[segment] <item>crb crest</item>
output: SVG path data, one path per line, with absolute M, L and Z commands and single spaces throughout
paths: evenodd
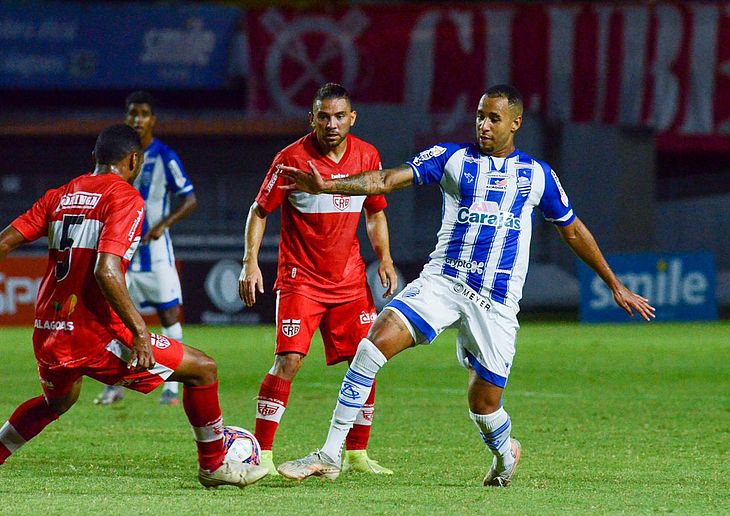
M 301 320 L 291 319 L 283 319 L 282 322 L 282 329 L 281 327 L 282 334 L 288 337 L 294 337 L 299 333 Z
M 336 194 L 332 196 L 333 206 L 340 211 L 344 211 L 348 209 L 350 205 L 351 201 L 350 196 Z

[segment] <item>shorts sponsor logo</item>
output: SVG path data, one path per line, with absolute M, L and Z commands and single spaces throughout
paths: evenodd
M 374 311 L 369 313 L 365 311 L 362 311 L 359 317 L 360 321 L 360 324 L 364 325 L 373 323 L 377 317 L 377 315 Z
M 464 284 L 460 282 L 456 282 L 452 285 L 451 290 L 455 293 L 461 295 L 470 301 L 474 303 L 480 308 L 484 310 L 489 310 L 491 306 L 487 299 L 480 295 L 470 288 L 469 288 Z
M 74 331 L 74 322 L 70 321 L 56 320 L 46 320 L 36 319 L 34 323 L 34 328 L 38 329 L 54 331 Z
M 280 407 L 277 405 L 264 402 L 258 402 L 257 407 L 258 413 L 264 416 L 271 416 L 277 413 Z
M 344 382 L 340 391 L 340 395 L 348 399 L 355 400 L 360 399 L 361 395 L 355 387 L 350 382 Z
M 55 211 L 58 212 L 64 209 L 92 209 L 96 207 L 103 194 L 85 192 L 81 191 L 81 192 L 70 193 L 62 196 Z
M 351 201 L 349 196 L 336 194 L 332 196 L 333 206 L 340 211 L 344 211 L 349 208 Z
M 468 207 L 461 207 L 457 212 L 457 223 L 477 224 L 491 226 L 499 229 L 503 227 L 516 230 L 521 230 L 521 220 L 512 213 L 507 211 L 502 211 L 496 203 L 489 201 L 479 201 Z
M 418 166 L 431 159 L 439 156 L 445 153 L 447 149 L 444 147 L 437 145 L 423 151 L 416 156 L 412 161 L 413 165 Z
M 154 334 L 150 334 L 152 345 L 160 349 L 164 349 L 168 348 L 171 344 L 170 340 L 164 336 Z
M 283 319 L 282 322 L 282 329 L 281 327 L 282 334 L 290 338 L 295 336 L 299 333 L 300 329 L 301 320 L 293 319 Z

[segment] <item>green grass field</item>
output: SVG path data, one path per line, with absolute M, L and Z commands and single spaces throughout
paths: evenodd
M 0 514 L 151 513 L 188 514 L 467 514 L 642 513 L 667 512 L 706 514 L 730 513 L 730 324 L 579 325 L 572 323 L 525 323 L 519 335 L 517 356 L 504 401 L 513 421 L 513 434 L 523 442 L 523 458 L 512 488 L 499 490 L 480 487 L 490 459 L 468 414 L 465 398 L 466 373 L 455 361 L 454 334 L 448 331 L 431 346 L 406 351 L 385 367 L 378 376 L 379 393 L 370 454 L 397 472 L 392 478 L 345 475 L 333 483 L 313 479 L 297 484 L 270 477 L 244 490 L 226 488 L 206 492 L 197 483 L 194 445 L 182 408 L 159 407 L 156 392 L 147 397 L 129 391 L 123 403 L 105 409 L 91 404 L 101 385 L 87 378 L 80 400 L 74 408 L 0 467 Z M 273 328 L 216 328 L 186 327 L 186 341 L 216 357 L 219 365 L 222 405 L 227 423 L 253 428 L 258 383 L 272 363 Z M 302 456 L 323 443 L 344 367 L 325 368 L 319 337 L 293 388 L 291 400 L 275 443 L 276 462 Z M 20 402 L 39 393 L 29 329 L 1 329 L 0 334 L 0 424 Z

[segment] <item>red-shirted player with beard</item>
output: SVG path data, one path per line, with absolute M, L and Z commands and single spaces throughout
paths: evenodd
M 266 466 L 271 474 L 278 475 L 273 462 L 272 449 L 275 434 L 288 401 L 292 382 L 308 352 L 314 332 L 319 327 L 324 342 L 327 365 L 353 360 L 359 342 L 367 333 L 375 317 L 375 307 L 368 286 L 356 232 L 361 212 L 364 207 L 368 237 L 380 263 L 378 273 L 386 290 L 384 297 L 392 295 L 397 287 L 396 274 L 390 254 L 387 220 L 383 211 L 387 204 L 383 196 L 310 195 L 302 192 L 286 193 L 278 187 L 289 182 L 277 174 L 277 165 L 287 165 L 307 169 L 309 160 L 327 177 L 345 177 L 372 168 L 381 169 L 380 156 L 374 146 L 349 134 L 356 118 L 348 91 L 339 84 L 327 83 L 317 91 L 309 117 L 312 132 L 293 143 L 277 154 L 249 211 L 245 232 L 245 253 L 239 284 L 240 297 L 250 308 L 256 301 L 256 293 L 263 293 L 263 279 L 258 263 L 258 255 L 269 213 L 281 206 L 281 226 L 278 271 L 275 287 L 277 294 L 277 311 L 276 354 L 274 364 L 262 382 L 257 402 L 256 435 L 262 447 L 262 466 Z M 393 473 L 367 456 L 367 450 L 374 407 L 374 389 L 368 398 L 347 438 L 344 470 L 380 474 Z
M 35 312 L 34 349 L 44 395 L 33 398 L 20 405 L 0 429 L 0 464 L 64 413 L 78 400 L 84 375 L 109 385 L 116 384 L 147 394 L 168 379 L 184 383 L 184 409 L 193 428 L 199 455 L 198 479 L 206 487 L 225 485 L 246 486 L 267 475 L 266 468 L 225 460 L 223 420 L 218 400 L 217 368 L 214 361 L 200 351 L 168 338 L 150 333 L 128 294 L 124 274 L 140 240 L 141 224 L 144 214 L 144 201 L 131 184 L 139 172 L 144 157 L 139 137 L 131 127 L 115 124 L 100 133 L 94 149 L 96 167 L 93 173 L 83 175 L 58 188 L 50 190 L 29 209 L 0 233 L 0 261 L 21 244 L 47 236 L 49 248 L 48 265 L 39 289 Z

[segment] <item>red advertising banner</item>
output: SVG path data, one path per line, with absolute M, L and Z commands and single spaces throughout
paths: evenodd
M 528 109 L 559 121 L 592 122 L 654 128 L 660 134 L 659 144 L 675 145 L 677 136 L 688 143 L 701 136 L 705 145 L 725 145 L 723 136 L 730 135 L 730 6 L 728 2 L 605 3 L 401 5 L 396 7 L 366 6 L 331 12 L 269 10 L 248 16 L 253 73 L 259 79 L 250 104 L 259 111 L 299 116 L 309 108 L 314 90 L 325 81 L 340 82 L 350 89 L 357 104 L 401 105 L 404 109 L 404 123 L 418 123 L 420 131 L 436 133 L 445 120 L 470 120 L 478 98 L 490 84 L 512 83 L 522 91 Z
M 10 257 L 0 263 L 0 326 L 20 326 L 27 325 L 32 326 L 34 322 L 34 310 L 38 289 L 46 269 L 47 257 Z M 154 308 L 145 308 L 141 312 L 147 324 L 153 326 L 160 326 Z M 180 266 L 178 261 L 178 271 Z

